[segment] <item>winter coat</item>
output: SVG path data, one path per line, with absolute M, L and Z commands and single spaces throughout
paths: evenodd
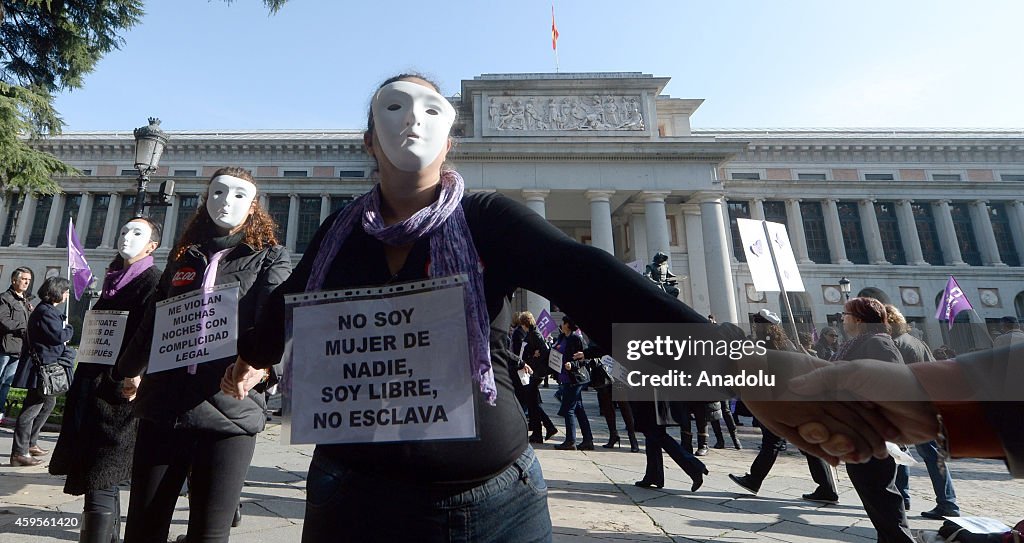
M 27 324 L 29 315 L 31 311 L 30 296 L 18 297 L 10 287 L 8 290 L 0 294 L 0 354 L 8 354 L 20 356 L 22 348 L 22 336 Z
M 893 338 L 894 344 L 900 352 L 904 362 L 908 364 L 925 361 L 935 361 L 935 358 L 930 348 L 924 342 L 908 333 L 905 333 Z
M 31 346 L 39 356 L 43 365 L 60 364 L 67 371 L 70 382 L 75 354 L 74 350 L 65 344 L 73 335 L 73 328 L 65 325 L 66 318 L 57 307 L 49 303 L 40 303 L 28 318 L 27 335 L 31 342 Z M 11 386 L 15 388 L 34 389 L 38 386 L 38 370 L 29 355 L 29 341 L 24 341 L 22 346 L 21 361 Z
M 49 472 L 54 475 L 67 475 L 63 492 L 72 495 L 81 495 L 88 491 L 108 488 L 130 479 L 138 422 L 133 413 L 133 405 L 121 396 L 120 380 L 113 380 L 110 366 L 90 363 L 79 363 L 66 399 L 60 435 L 50 461 Z M 154 294 L 162 271 L 153 265 L 109 298 L 102 298 L 94 305 L 93 310 L 129 311 L 121 349 L 122 353 L 131 338 L 135 336 Z
M 169 263 L 160 280 L 157 291 L 137 334 L 117 362 L 115 377 L 140 375 L 149 363 L 149 353 L 154 333 L 155 303 L 170 298 L 201 289 L 208 263 L 208 256 L 226 248 L 232 249 L 220 260 L 216 273 L 215 285 L 239 284 L 238 331 L 251 327 L 272 291 L 290 275 L 291 265 L 287 248 L 277 245 L 257 250 L 240 241 L 241 235 L 208 240 L 202 245 L 193 245 L 179 258 Z M 253 387 L 245 400 L 239 401 L 220 392 L 220 382 L 227 367 L 235 361 L 235 355 L 196 365 L 196 374 L 189 374 L 186 367 L 146 374 L 142 379 L 135 405 L 135 416 L 179 429 L 199 429 L 230 435 L 254 435 L 263 430 L 266 421 L 264 387 Z

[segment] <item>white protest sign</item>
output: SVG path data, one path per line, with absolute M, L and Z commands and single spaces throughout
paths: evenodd
M 82 326 L 82 335 L 77 357 L 78 363 L 88 363 L 108 365 L 115 365 L 124 337 L 128 315 L 127 311 L 90 310 L 86 313 Z
M 613 381 L 623 383 L 627 382 L 626 376 L 627 378 L 628 369 L 621 364 L 620 364 L 613 358 L 609 355 L 605 355 L 599 360 L 605 367 L 606 371 Z
M 785 224 L 739 218 L 737 224 L 747 262 L 755 289 L 762 292 L 779 291 L 779 285 L 772 260 L 772 250 L 774 252 L 785 290 L 792 292 L 801 292 L 805 290 L 788 236 Z M 766 236 L 763 224 L 767 224 L 769 236 Z
M 769 241 L 771 242 L 779 272 L 782 279 L 783 286 L 787 292 L 802 292 L 806 290 L 802 281 L 792 246 L 785 225 L 780 223 L 765 221 L 768 231 Z
M 209 289 L 192 292 L 156 303 L 156 312 L 148 372 L 153 373 L 235 356 L 237 352 L 237 337 L 239 288 L 237 283 L 225 285 L 218 285 Z
M 548 362 L 549 368 L 553 371 L 557 373 L 561 372 L 563 366 L 562 361 L 562 353 L 558 351 L 552 347 L 549 351 L 549 357 Z
M 469 279 L 463 275 L 383 287 L 286 296 L 286 303 L 291 309 L 290 403 L 291 407 L 290 443 L 357 443 L 465 439 L 477 438 L 475 390 L 469 359 L 466 303 L 463 294 Z

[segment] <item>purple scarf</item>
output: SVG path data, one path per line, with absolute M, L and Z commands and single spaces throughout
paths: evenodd
M 154 265 L 154 260 L 151 254 L 132 264 L 117 270 L 108 270 L 105 276 L 101 298 L 106 299 L 111 298 L 140 275 Z
M 467 312 L 469 355 L 472 375 L 490 405 L 494 405 L 497 393 L 489 350 L 489 317 L 485 302 L 482 268 L 461 204 L 464 191 L 464 180 L 454 169 L 441 172 L 439 199 L 402 222 L 386 227 L 380 213 L 381 197 L 379 184 L 357 199 L 336 216 L 317 252 L 306 287 L 307 292 L 321 289 L 329 269 L 344 242 L 359 221 L 366 232 L 387 245 L 398 246 L 411 243 L 427 235 L 430 240 L 430 262 L 428 271 L 429 277 L 441 277 L 458 274 L 468 274 L 469 280 L 465 293 Z

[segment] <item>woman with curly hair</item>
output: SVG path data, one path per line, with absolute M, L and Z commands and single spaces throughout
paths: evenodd
M 254 451 L 256 436 L 266 424 L 263 388 L 271 374 L 267 369 L 248 375 L 249 394 L 240 402 L 218 391 L 221 377 L 235 358 L 234 349 L 227 356 L 186 366 L 148 369 L 154 336 L 169 330 L 154 330 L 156 302 L 221 286 L 227 294 L 237 285 L 237 330 L 250 327 L 272 291 L 290 275 L 291 267 L 288 251 L 276 239 L 274 221 L 259 204 L 256 183 L 248 170 L 231 167 L 218 169 L 210 179 L 207 194 L 175 246 L 140 329 L 117 361 L 116 374 L 125 378 L 124 393 L 128 398 L 138 386 L 135 414 L 140 420 L 132 473 L 132 485 L 125 540 L 166 542 L 169 526 L 179 492 L 187 475 L 191 484 L 187 541 L 227 541 L 248 467 Z M 197 339 L 198 333 L 178 337 L 175 341 Z

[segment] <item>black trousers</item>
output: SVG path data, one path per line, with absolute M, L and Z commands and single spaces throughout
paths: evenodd
M 690 420 L 690 414 L 692 414 L 698 434 L 698 447 L 702 444 L 706 445 L 708 433 L 707 422 L 706 402 L 689 402 L 680 402 L 684 408 L 682 418 L 677 420 L 681 427 L 681 443 L 684 449 L 689 450 L 692 454 L 693 448 L 693 443 Z M 675 412 L 672 417 L 676 417 Z
M 36 445 L 43 426 L 54 408 L 56 403 L 56 396 L 43 396 L 34 388 L 29 388 L 23 404 L 23 408 L 16 422 L 12 451 L 12 456 L 24 456 L 29 454 L 27 449 Z
M 528 422 L 528 428 L 530 432 L 536 435 L 541 435 L 541 428 L 552 428 L 554 425 L 549 417 L 543 409 L 540 401 L 541 399 L 539 391 L 540 380 L 531 378 L 530 383 L 524 387 L 524 406 L 527 412 Z
M 600 413 L 605 419 L 609 429 L 609 436 L 612 438 L 619 436 L 616 418 L 615 402 L 613 400 L 612 386 L 610 385 L 596 389 Z M 618 402 L 627 433 L 630 437 L 635 439 L 635 429 L 633 416 L 631 407 L 627 401 Z
M 911 543 L 915 541 L 907 526 L 903 497 L 895 485 L 897 466 L 892 456 L 881 460 L 874 458 L 867 463 L 846 465 L 848 475 L 863 504 L 864 508 L 877 532 L 879 543 Z
M 750 468 L 750 476 L 756 480 L 758 488 L 768 475 L 779 455 L 781 446 L 784 440 L 766 428 L 762 427 L 762 441 L 761 448 Z M 814 456 L 804 453 L 812 479 L 818 485 L 818 489 L 823 489 L 833 494 L 837 494 L 836 484 L 831 471 L 831 467 L 823 460 Z
M 256 439 L 254 435 L 229 435 L 197 430 L 182 430 L 143 419 L 139 426 L 133 465 L 132 480 L 125 543 L 166 542 L 172 515 L 186 476 L 191 473 L 187 540 L 191 543 L 227 542 L 233 517 L 236 510 L 248 467 L 252 460 Z

